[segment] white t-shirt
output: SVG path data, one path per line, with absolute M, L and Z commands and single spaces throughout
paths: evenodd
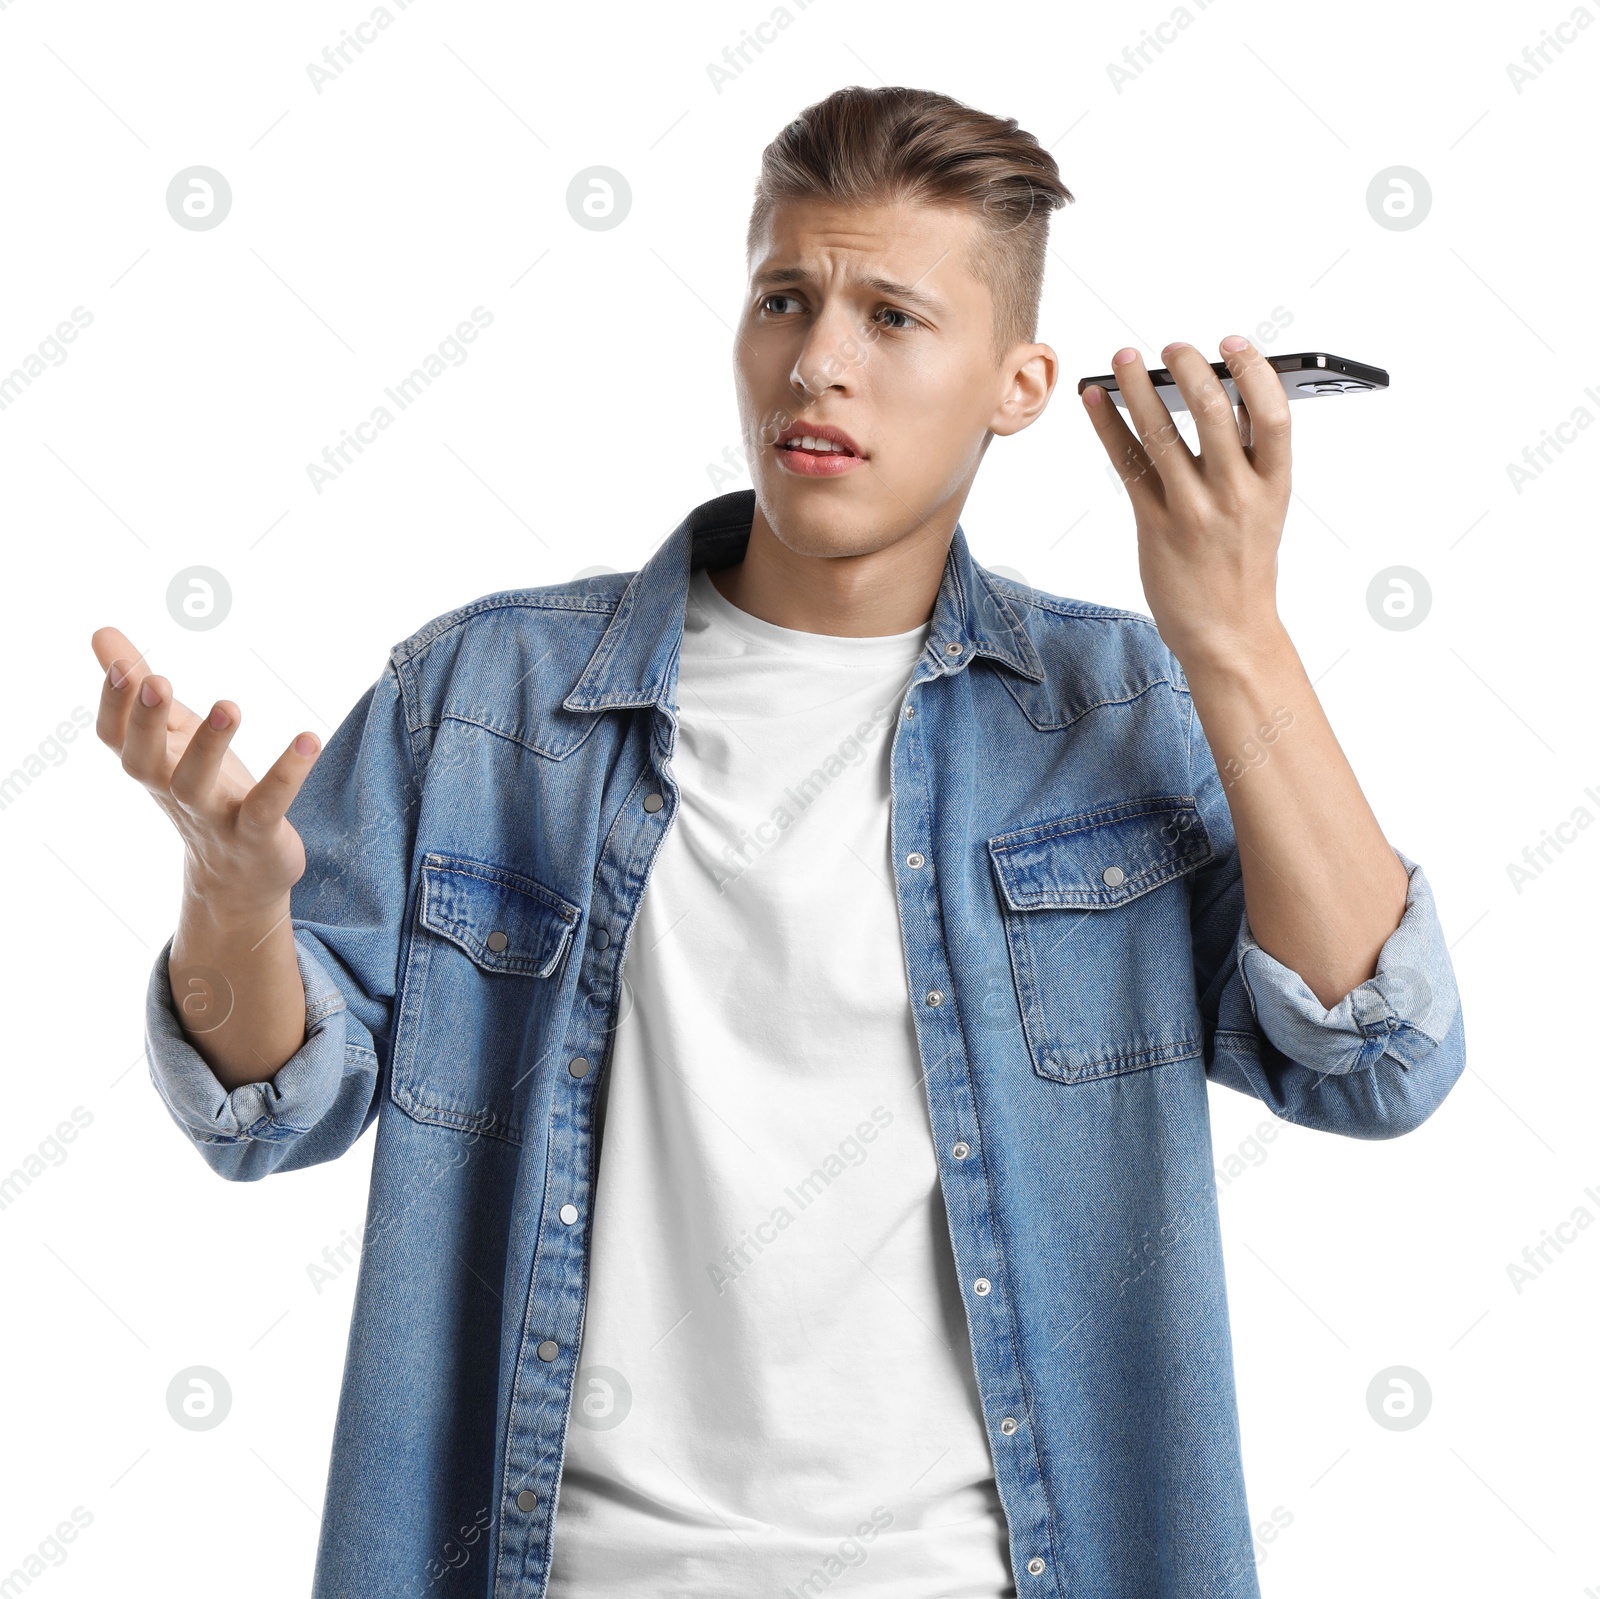
M 638 1599 L 639 1595 L 742 1599 L 820 1592 L 845 1574 L 854 1599 L 998 1599 L 1015 1593 L 937 1167 L 911 1012 L 889 853 L 889 743 L 927 626 L 894 636 L 844 637 L 787 630 L 737 609 L 697 569 L 691 576 L 679 673 L 678 812 L 655 860 L 624 963 L 621 1020 L 606 1071 L 588 1301 L 555 1527 L 550 1599 Z

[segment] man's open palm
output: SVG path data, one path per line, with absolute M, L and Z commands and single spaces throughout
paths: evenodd
M 303 843 L 285 814 L 321 748 L 314 735 L 302 732 L 257 782 L 229 746 L 241 719 L 237 704 L 221 699 L 204 718 L 174 697 L 168 680 L 146 672 L 141 654 L 121 631 L 109 626 L 98 629 L 90 639 L 104 675 L 96 731 L 101 741 L 119 754 L 124 770 L 143 784 L 177 828 L 187 847 L 189 884 L 225 908 L 247 912 L 276 905 L 305 871 Z M 112 664 L 122 676 L 113 684 Z

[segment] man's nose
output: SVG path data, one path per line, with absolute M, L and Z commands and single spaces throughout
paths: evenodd
M 816 395 L 830 388 L 848 389 L 864 353 L 851 313 L 844 306 L 825 306 L 812 326 L 791 372 L 790 383 L 808 395 Z

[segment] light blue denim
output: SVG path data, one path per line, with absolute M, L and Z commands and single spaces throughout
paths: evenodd
M 1026 1599 L 1258 1599 L 1242 1464 L 1208 1109 L 1207 1080 L 1260 1099 L 1276 1116 L 1349 1138 L 1395 1138 L 1427 1119 L 1464 1069 L 1463 1021 L 1447 948 L 1423 870 L 1409 858 L 1406 908 L 1371 977 L 1329 1009 L 1250 935 L 1228 803 L 1181 670 L 1148 616 L 1039 593 L 978 566 L 959 526 L 892 742 L 892 876 L 938 1167 L 1018 1593 Z M 269 1081 L 225 1091 L 179 1028 L 163 948 L 150 976 L 146 1024 L 151 1075 L 174 1119 L 216 1173 L 242 1182 L 340 1157 L 376 1119 L 371 1191 L 316 1565 L 316 1599 L 538 1599 L 546 1584 L 585 1299 L 596 1160 L 596 1100 L 623 989 L 618 977 L 654 856 L 680 805 L 673 774 L 676 671 L 690 568 L 739 560 L 755 508 L 749 489 L 698 506 L 638 571 L 490 595 L 435 619 L 404 641 L 328 743 L 288 814 L 305 841 L 308 867 L 292 896 L 294 938 L 307 998 L 306 1041 Z M 664 1569 L 656 1594 L 683 1593 Z

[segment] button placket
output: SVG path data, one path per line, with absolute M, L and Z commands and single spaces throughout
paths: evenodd
M 525 1303 L 521 1349 L 536 1357 L 520 1371 L 508 1446 L 505 1487 L 506 1542 L 502 1559 L 531 1558 L 531 1545 L 549 1509 L 531 1484 L 544 1479 L 533 1462 L 544 1458 L 552 1441 L 546 1432 L 550 1395 L 567 1386 L 580 1353 L 582 1310 L 581 1271 L 569 1275 L 586 1221 L 595 1125 L 582 1111 L 594 1089 L 612 1032 L 610 1011 L 619 993 L 618 966 L 629 918 L 639 907 L 634 889 L 642 867 L 645 876 L 671 819 L 666 774 L 646 771 L 647 782 L 632 792 L 631 826 L 615 829 L 597 866 L 588 927 L 579 935 L 588 947 L 574 998 L 572 1029 L 564 1044 L 573 1096 L 563 1137 L 552 1140 L 549 1178 L 571 1197 L 557 1209 L 562 1235 L 547 1224 L 535 1245 L 534 1265 L 551 1262 L 555 1294 Z M 518 935 L 513 925 L 494 931 L 506 935 L 505 949 L 515 956 Z M 660 776 L 660 788 L 647 780 Z M 565 1228 L 579 1229 L 568 1239 Z
M 911 780 L 916 774 L 913 755 L 896 741 L 891 772 L 891 838 L 898 834 L 899 864 L 896 883 L 910 978 L 908 999 L 914 1015 L 919 1005 L 929 1014 L 916 1022 L 918 1050 L 924 1066 L 936 1144 L 964 1168 L 960 1179 L 940 1168 L 956 1240 L 958 1269 L 972 1296 L 984 1300 L 984 1311 L 971 1311 L 988 1436 L 1018 1440 L 1020 1453 L 994 1445 L 997 1464 L 1019 1507 L 1012 1531 L 1022 1546 L 1051 1547 L 1050 1513 L 1035 1473 L 1027 1469 L 1033 1446 L 1022 1437 L 1024 1418 L 1021 1410 L 994 1416 L 994 1408 L 1018 1393 L 1013 1341 L 1006 1337 L 1009 1307 L 998 1295 L 999 1282 L 967 1274 L 980 1260 L 1001 1264 L 994 1215 L 974 1140 L 982 1130 L 960 1029 L 956 1025 L 954 981 L 948 948 L 925 890 L 932 875 L 931 850 L 911 843 L 936 837 L 931 794 Z M 976 657 L 969 643 L 938 643 L 931 671 L 954 674 Z M 1016 1571 L 1037 1577 L 1049 1572 L 1045 1558 L 1022 1556 Z M 902 722 L 909 725 L 917 715 L 914 705 L 902 704 Z M 1047 1592 L 1043 1583 L 1018 1590 L 1024 1597 Z M 957 1135 L 958 1127 L 971 1128 L 970 1136 Z M 934 1072 L 953 1058 L 957 1066 Z M 1107 889 L 1118 886 L 1103 876 Z

